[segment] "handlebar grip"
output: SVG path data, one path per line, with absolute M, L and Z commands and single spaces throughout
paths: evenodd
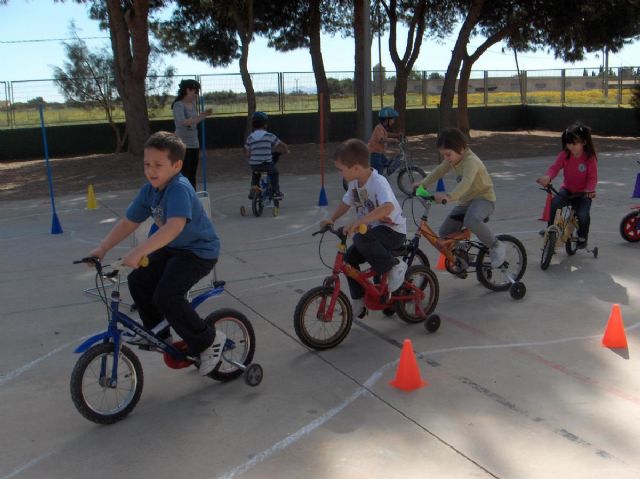
M 368 225 L 364 224 L 360 224 L 358 228 L 358 232 L 361 234 L 365 234 L 366 233 L 368 229 Z
M 147 267 L 149 264 L 149 257 L 145 255 L 140 260 L 138 264 L 139 267 Z

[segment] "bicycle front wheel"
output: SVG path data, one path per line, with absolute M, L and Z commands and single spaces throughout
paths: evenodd
M 525 248 L 517 238 L 509 235 L 498 235 L 497 239 L 503 243 L 506 249 L 505 260 L 502 267 L 496 268 L 492 268 L 488 248 L 482 248 L 477 255 L 476 264 L 476 272 L 478 281 L 484 286 L 493 291 L 504 291 L 509 289 L 514 282 L 518 282 L 523 276 L 525 272 L 527 264 L 527 257 Z
M 240 364 L 244 366 L 251 364 L 255 351 L 255 334 L 252 325 L 245 315 L 233 309 L 228 308 L 224 308 L 211 313 L 204 319 L 208 326 L 215 328 L 216 331 L 221 331 L 226 335 L 227 339 L 222 355 L 223 358 L 218 365 L 208 376 L 213 379 L 223 382 L 227 382 L 240 376 L 244 371 L 235 364 Z
M 399 170 L 397 178 L 397 183 L 398 187 L 405 195 L 410 196 L 413 192 L 413 183 L 421 180 L 425 178 L 426 174 L 424 170 L 419 167 L 415 166 L 409 166 Z
M 409 283 L 414 285 L 424 292 L 425 296 L 419 304 L 422 314 L 418 311 L 418 306 L 415 301 L 410 300 L 406 301 L 398 301 L 394 303 L 395 311 L 402 320 L 409 323 L 416 323 L 421 322 L 426 319 L 428 315 L 432 313 L 437 304 L 439 296 L 439 284 L 436 276 L 431 269 L 422 265 L 414 265 L 409 268 L 405 275 L 405 283 Z M 402 287 L 400 294 L 405 295 L 408 291 L 407 287 Z
M 71 374 L 70 386 L 71 398 L 77 410 L 87 419 L 95 423 L 105 425 L 112 424 L 124 418 L 134 409 L 140 398 L 143 386 L 143 371 L 138 358 L 130 349 L 121 345 L 117 360 L 114 356 L 114 343 L 101 343 L 92 347 L 80 356 Z M 117 378 L 112 376 L 114 361 L 118 363 Z
M 336 300 L 333 313 L 330 317 L 327 311 L 334 291 L 333 287 L 320 286 L 311 289 L 301 297 L 295 309 L 294 316 L 294 329 L 301 342 L 309 347 L 320 350 L 333 348 L 342 342 L 350 330 L 353 318 L 351 304 L 345 293 L 340 291 Z
M 543 246 L 540 266 L 542 270 L 546 270 L 550 263 L 552 257 L 555 251 L 555 247 L 557 239 L 557 233 L 554 231 L 548 231 L 546 235 L 546 239 Z

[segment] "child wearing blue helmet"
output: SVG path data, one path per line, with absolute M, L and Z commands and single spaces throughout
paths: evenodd
M 248 199 L 252 199 L 256 189 L 260 189 L 258 185 L 261 172 L 267 172 L 271 177 L 274 194 L 274 199 L 282 199 L 284 195 L 280 190 L 279 179 L 279 173 L 275 165 L 274 153 L 278 156 L 289 152 L 288 146 L 272 133 L 266 130 L 268 118 L 267 114 L 257 110 L 252 116 L 252 123 L 253 131 L 247 138 L 244 146 L 246 155 L 249 161 L 252 171 L 251 187 Z
M 370 165 L 377 170 L 379 174 L 383 174 L 384 167 L 388 165 L 389 161 L 385 155 L 385 145 L 397 143 L 402 134 L 392 132 L 391 130 L 395 120 L 399 115 L 397 111 L 389 107 L 385 107 L 379 111 L 378 116 L 380 122 L 374 129 L 368 143 L 368 148 L 370 155 Z

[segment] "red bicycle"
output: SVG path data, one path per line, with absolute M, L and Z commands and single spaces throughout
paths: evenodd
M 350 331 L 353 319 L 353 313 L 350 301 L 346 294 L 341 290 L 340 273 L 356 280 L 365 290 L 364 304 L 368 310 L 381 310 L 389 316 L 395 313 L 403 320 L 409 323 L 419 323 L 426 320 L 426 329 L 430 332 L 434 332 L 440 327 L 440 319 L 438 315 L 430 315 L 435 308 L 439 294 L 439 286 L 437 278 L 430 268 L 424 265 L 415 265 L 408 268 L 403 285 L 393 295 L 388 291 L 387 274 L 381 275 L 379 283 L 373 282 L 378 274 L 371 269 L 362 271 L 344 262 L 347 236 L 342 227 L 335 229 L 330 225 L 326 225 L 312 236 L 329 232 L 339 237 L 338 250 L 332 267 L 320 260 L 333 272 L 323 282 L 322 286 L 315 287 L 305 293 L 298 302 L 294 314 L 294 327 L 297 335 L 304 345 L 319 350 L 333 348 L 342 342 Z M 404 248 L 393 254 L 401 257 L 404 252 Z

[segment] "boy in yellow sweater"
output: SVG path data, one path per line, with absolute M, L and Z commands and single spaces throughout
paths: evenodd
M 445 175 L 449 170 L 453 170 L 456 175 L 457 186 L 449 193 L 435 193 L 435 202 L 445 202 L 455 201 L 459 203 L 452 211 L 440 227 L 439 234 L 442 238 L 465 227 L 475 234 L 490 250 L 491 264 L 493 268 L 498 268 L 504 263 L 506 252 L 504 244 L 498 240 L 484 221 L 494 212 L 496 198 L 493 183 L 483 162 L 469 149 L 464 134 L 456 128 L 450 128 L 442 131 L 437 140 L 437 146 L 444 161 L 422 181 L 416 184 L 425 186 L 433 184 Z

